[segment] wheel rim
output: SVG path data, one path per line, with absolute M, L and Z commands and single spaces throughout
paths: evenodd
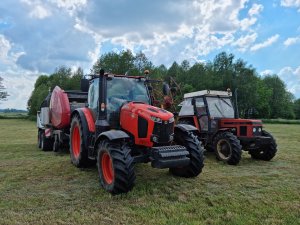
M 223 160 L 228 160 L 230 158 L 231 154 L 231 146 L 229 142 L 223 139 L 221 140 L 219 140 L 217 144 L 217 150 L 219 157 Z
M 107 152 L 104 152 L 102 155 L 101 162 L 101 166 L 104 179 L 107 184 L 111 184 L 113 182 L 114 178 L 114 172 L 112 162 L 112 160 L 110 156 Z
M 80 147 L 81 143 L 79 142 L 81 142 L 79 129 L 78 125 L 75 125 L 74 129 L 73 127 L 72 138 L 72 148 L 73 154 L 75 158 L 78 158 L 80 154 Z

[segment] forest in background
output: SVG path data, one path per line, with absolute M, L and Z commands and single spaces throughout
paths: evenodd
M 91 73 L 98 73 L 101 67 L 107 72 L 115 74 L 127 74 L 133 76 L 142 75 L 146 69 L 150 71 L 151 79 L 159 79 L 169 83 L 174 79 L 179 86 L 181 91 L 177 93 L 176 99 L 181 100 L 184 93 L 208 89 L 211 90 L 226 90 L 229 88 L 233 91 L 237 88 L 238 96 L 238 104 L 240 113 L 240 117 L 265 118 L 269 118 L 300 119 L 300 99 L 295 99 L 292 93 L 288 92 L 285 83 L 275 74 L 264 76 L 260 76 L 253 67 L 241 59 L 235 59 L 235 55 L 222 52 L 215 57 L 213 61 L 209 61 L 204 63 L 200 62 L 192 64 L 187 60 L 184 60 L 180 63 L 174 62 L 168 69 L 164 64 L 156 66 L 148 59 L 144 53 L 140 52 L 135 55 L 129 50 L 118 52 L 110 52 L 102 55 L 93 66 Z M 53 88 L 57 85 L 66 90 L 78 90 L 80 86 L 80 79 L 84 76 L 83 71 L 80 67 L 75 72 L 68 68 L 63 66 L 56 69 L 54 73 L 50 75 L 41 75 L 37 80 L 34 86 L 34 89 L 27 103 L 28 107 L 29 115 L 35 115 L 39 108 L 42 101 Z

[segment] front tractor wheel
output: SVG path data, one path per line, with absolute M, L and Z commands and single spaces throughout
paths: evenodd
M 276 155 L 277 149 L 277 145 L 275 140 L 273 136 L 269 133 L 265 131 L 262 131 L 262 135 L 271 139 L 270 143 L 257 150 L 251 150 L 249 153 L 253 159 L 257 159 L 262 160 L 269 161 Z
M 113 194 L 117 194 L 126 193 L 130 191 L 134 186 L 135 176 L 133 163 L 133 159 L 130 154 L 131 150 L 126 143 L 122 144 L 117 143 L 113 143 L 107 140 L 104 140 L 99 143 L 98 148 L 97 164 L 100 182 L 103 188 L 107 191 Z
M 237 165 L 241 159 L 242 150 L 242 146 L 240 145 L 240 141 L 238 140 L 236 136 L 229 132 L 224 132 L 217 134 L 217 135 L 214 139 L 214 149 L 217 159 L 226 162 L 230 165 Z
M 195 135 L 191 132 L 183 132 L 179 131 L 181 132 L 175 132 L 175 143 L 186 147 L 189 154 L 190 161 L 189 165 L 185 166 L 186 167 L 170 168 L 169 170 L 173 175 L 183 177 L 189 178 L 190 177 L 195 177 L 199 175 L 202 171 L 202 169 L 204 165 L 203 160 L 204 162 L 204 156 L 203 154 L 204 150 L 201 145 L 201 143 Z
M 86 146 L 84 133 L 84 129 L 88 128 L 84 128 L 80 118 L 78 116 L 74 116 L 72 119 L 70 131 L 70 148 L 71 162 L 77 167 L 85 167 L 89 166 L 93 164 L 93 161 L 88 158 L 88 150 Z

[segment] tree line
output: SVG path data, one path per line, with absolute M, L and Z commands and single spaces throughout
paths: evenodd
M 176 81 L 179 86 L 181 91 L 177 92 L 176 99 L 181 100 L 184 93 L 208 89 L 211 90 L 226 90 L 229 88 L 233 91 L 237 89 L 239 111 L 242 118 L 250 117 L 255 118 L 273 118 L 300 119 L 300 99 L 296 99 L 287 89 L 285 83 L 275 74 L 261 77 L 252 66 L 247 64 L 243 59 L 235 59 L 234 55 L 223 52 L 219 54 L 211 61 L 203 63 L 199 62 L 192 64 L 187 60 L 182 61 L 181 63 L 175 62 L 168 68 L 164 65 L 156 66 L 141 52 L 134 55 L 131 51 L 127 50 L 119 53 L 111 52 L 102 55 L 94 65 L 92 69 L 92 73 L 98 73 L 100 68 L 104 68 L 106 72 L 117 74 L 127 74 L 132 76 L 143 75 L 145 70 L 149 70 L 151 75 L 151 79 L 159 79 L 169 83 L 172 87 L 172 81 Z M 30 115 L 35 115 L 47 93 L 57 85 L 66 90 L 79 89 L 80 84 L 80 80 L 83 76 L 83 72 L 81 68 L 74 72 L 70 68 L 60 67 L 50 76 L 42 75 L 38 78 L 35 84 L 34 89 L 28 101 L 28 109 Z

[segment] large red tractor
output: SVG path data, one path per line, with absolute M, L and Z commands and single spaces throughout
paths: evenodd
M 40 129 L 41 137 L 47 140 L 46 132 L 48 128 L 50 133 L 57 135 L 54 139 L 52 135 L 48 135 L 48 141 L 58 140 L 58 146 L 62 145 L 63 141 L 59 140 L 59 136 L 68 137 L 69 141 L 71 160 L 76 167 L 86 167 L 97 163 L 100 182 L 104 189 L 113 194 L 126 193 L 132 189 L 135 180 L 134 163 L 150 162 L 153 168 L 168 168 L 172 175 L 186 177 L 195 177 L 201 173 L 203 166 L 203 150 L 199 140 L 194 134 L 196 127 L 184 124 L 174 125 L 174 115 L 168 111 L 152 106 L 152 102 L 148 87 L 149 81 L 143 77 L 106 74 L 101 70 L 100 75 L 95 75 L 89 80 L 88 99 L 86 106 L 80 107 L 78 101 L 72 105 L 68 100 L 68 95 L 62 90 L 52 93 L 51 100 L 54 96 L 58 96 L 57 101 L 50 101 L 50 124 L 44 125 L 44 129 Z M 57 114 L 61 114 L 56 119 L 60 127 L 51 127 L 52 114 L 51 109 Z M 58 105 L 55 110 L 54 104 Z
M 209 151 L 214 151 L 216 155 L 217 159 L 224 161 L 231 165 L 235 165 L 238 164 L 241 158 L 242 150 L 248 151 L 252 158 L 269 161 L 274 157 L 277 151 L 277 147 L 276 142 L 272 135 L 263 130 L 262 120 L 242 119 L 238 118 L 237 113 L 233 106 L 231 99 L 232 95 L 230 91 L 214 91 L 205 90 L 201 91 L 184 94 L 184 100 L 181 104 L 181 109 L 179 113 L 179 124 L 188 124 L 196 126 L 199 131 L 198 135 L 204 146 Z

